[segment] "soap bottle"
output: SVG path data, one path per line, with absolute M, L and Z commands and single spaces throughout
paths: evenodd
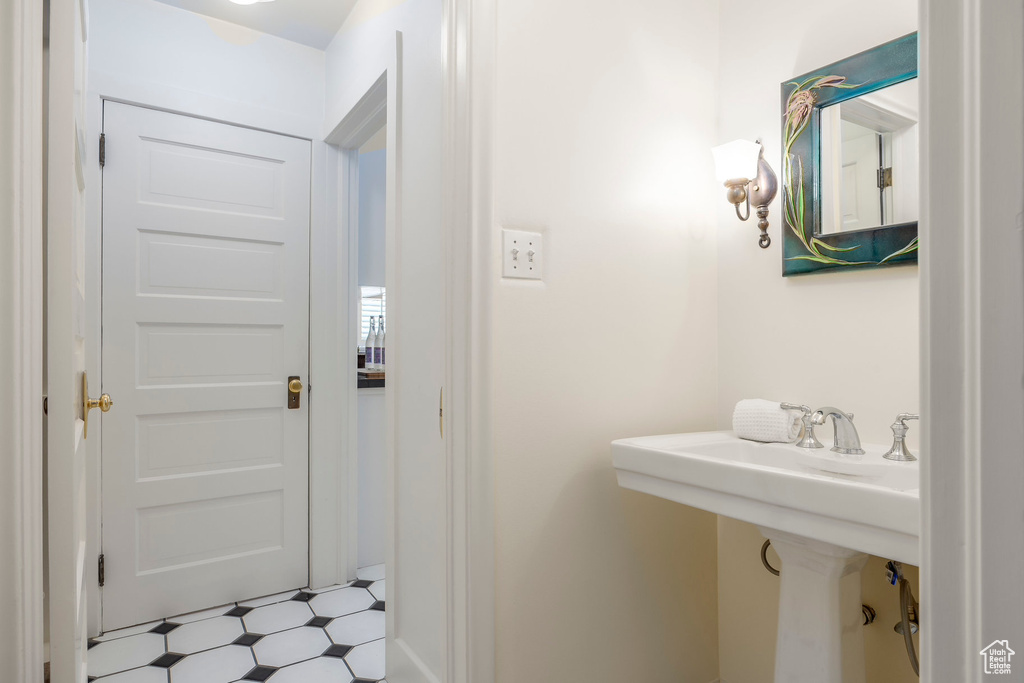
M 381 316 L 378 334 L 378 338 L 379 358 L 374 357 L 377 362 L 379 372 L 385 372 L 386 335 L 383 316 Z

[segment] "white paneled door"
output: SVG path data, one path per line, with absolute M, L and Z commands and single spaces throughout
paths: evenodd
M 110 629 L 306 585 L 308 560 L 308 419 L 306 383 L 308 370 L 310 141 L 107 101 L 104 106 L 105 162 L 103 173 L 103 388 L 117 400 L 117 409 L 104 418 L 102 450 L 103 628 Z

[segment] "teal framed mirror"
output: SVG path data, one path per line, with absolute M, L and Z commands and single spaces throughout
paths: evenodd
M 918 253 L 919 168 L 918 159 L 918 33 L 913 33 L 782 83 L 783 276 L 788 276 L 824 271 L 882 267 L 916 262 Z

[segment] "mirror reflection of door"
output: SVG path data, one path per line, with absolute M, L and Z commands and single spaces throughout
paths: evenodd
M 842 154 L 841 165 L 841 193 L 839 230 L 853 230 L 885 224 L 885 214 L 881 191 L 877 186 L 877 173 L 880 166 L 880 151 L 883 145 L 882 136 L 878 132 L 848 121 L 841 121 Z
M 820 122 L 821 158 L 821 234 L 857 230 L 917 221 L 919 184 L 917 161 L 918 147 L 917 80 L 913 79 L 822 109 Z

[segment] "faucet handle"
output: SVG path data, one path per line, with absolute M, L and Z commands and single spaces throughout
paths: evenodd
M 918 460 L 908 449 L 905 442 L 905 437 L 910 427 L 906 424 L 907 420 L 920 420 L 919 414 L 899 413 L 891 427 L 893 433 L 894 441 L 891 449 L 882 456 L 886 459 L 902 462 L 910 462 Z
M 809 406 L 782 402 L 779 407 L 788 410 L 802 411 L 802 429 L 800 437 L 795 445 L 802 448 L 822 448 L 824 447 L 816 437 L 812 420 L 812 411 Z

